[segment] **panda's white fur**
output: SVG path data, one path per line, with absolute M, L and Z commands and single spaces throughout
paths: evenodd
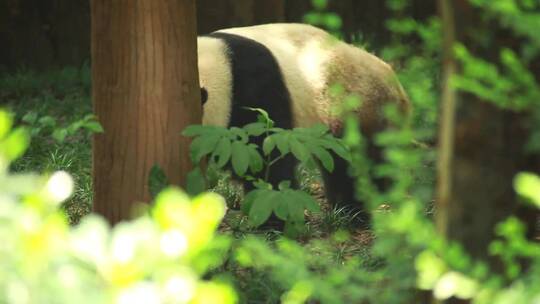
M 376 128 L 382 118 L 381 103 L 388 102 L 396 102 L 404 109 L 408 108 L 407 99 L 390 66 L 375 56 L 359 48 L 335 39 L 325 31 L 309 25 L 276 23 L 263 25 L 225 29 L 217 32 L 233 34 L 251 39 L 264 45 L 273 55 L 278 63 L 291 98 L 294 127 L 307 127 L 319 122 L 332 127 L 340 127 L 339 121 L 332 115 L 336 101 L 341 101 L 330 96 L 329 91 L 330 86 L 337 83 L 343 85 L 348 93 L 357 93 L 362 99 L 362 107 L 358 112 L 360 120 L 367 131 Z M 198 37 L 198 62 L 201 87 L 206 88 L 210 96 L 204 107 L 203 124 L 227 126 L 231 104 L 231 84 L 230 65 L 225 44 L 221 40 L 208 37 Z
M 227 127 L 229 122 L 230 115 L 232 92 L 232 79 L 230 63 L 228 57 L 225 44 L 222 40 L 204 37 L 198 37 L 198 58 L 199 80 L 201 88 L 205 88 L 210 93 L 203 112 L 203 124 Z

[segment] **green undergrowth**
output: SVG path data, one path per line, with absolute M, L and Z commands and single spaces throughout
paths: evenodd
M 40 172 L 52 172 L 58 170 L 64 170 L 72 174 L 76 185 L 72 198 L 64 203 L 71 223 L 77 223 L 82 216 L 89 213 L 92 200 L 91 179 L 91 130 L 76 126 L 83 123 L 92 110 L 90 98 L 90 69 L 86 64 L 82 68 L 69 67 L 41 72 L 25 69 L 20 69 L 13 73 L 0 75 L 0 106 L 15 114 L 16 123 L 27 127 L 31 134 L 31 144 L 27 152 L 19 159 L 12 164 L 12 169 L 17 172 L 35 171 Z
M 63 206 L 66 210 L 71 224 L 77 224 L 81 217 L 90 212 L 92 200 L 91 153 L 91 137 L 94 130 L 86 128 L 78 128 L 73 132 L 68 132 L 60 141 L 57 137 L 58 130 L 67 129 L 84 121 L 92 111 L 90 96 L 91 87 L 89 67 L 85 65 L 79 68 L 70 67 L 42 72 L 25 69 L 21 69 L 13 73 L 0 75 L 0 106 L 15 114 L 15 122 L 28 128 L 31 134 L 31 143 L 26 153 L 10 166 L 14 172 L 51 172 L 62 170 L 69 172 L 75 181 L 74 195 Z M 300 165 L 296 174 L 299 179 L 301 189 L 312 195 L 321 203 L 323 212 L 308 218 L 307 237 L 322 237 L 340 229 L 351 227 L 351 213 L 345 209 L 333 209 L 326 204 L 321 177 L 318 170 Z M 212 190 L 223 196 L 231 210 L 222 229 L 244 235 L 249 233 L 266 234 L 269 238 L 282 233 L 274 230 L 250 228 L 245 217 L 239 212 L 233 211 L 239 208 L 244 194 L 239 184 L 232 180 L 230 174 L 222 171 L 213 172 L 216 181 Z

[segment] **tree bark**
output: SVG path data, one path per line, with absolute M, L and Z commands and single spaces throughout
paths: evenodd
M 181 131 L 189 124 L 200 123 L 201 116 L 200 95 L 198 81 L 196 49 L 196 9 L 194 0 L 91 0 L 91 43 L 93 88 L 92 93 L 94 110 L 105 131 L 94 136 L 93 153 L 94 210 L 103 215 L 112 223 L 129 218 L 134 203 L 149 201 L 148 177 L 150 169 L 157 164 L 163 169 L 171 184 L 184 185 L 186 172 L 192 167 L 188 156 L 189 140 L 181 136 Z
M 449 206 L 452 186 L 452 163 L 454 151 L 455 122 L 456 102 L 456 91 L 450 84 L 450 79 L 456 74 L 456 62 L 453 53 L 453 46 L 455 43 L 455 37 L 454 14 L 452 2 L 447 0 L 438 0 L 444 32 L 443 35 L 443 61 L 442 82 L 441 113 L 439 139 L 439 150 L 437 166 L 437 207 L 436 222 L 438 231 L 443 235 L 447 235 Z

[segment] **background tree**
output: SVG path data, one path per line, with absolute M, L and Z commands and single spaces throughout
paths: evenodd
M 196 59 L 196 39 L 195 0 L 148 0 L 126 1 L 93 0 L 91 4 L 92 28 L 92 73 L 93 81 L 92 94 L 95 113 L 106 132 L 95 136 L 93 150 L 93 160 L 94 210 L 113 222 L 128 218 L 135 201 L 149 201 L 148 179 L 150 170 L 156 163 L 162 168 L 172 184 L 182 185 L 191 166 L 188 156 L 188 140 L 179 135 L 186 125 L 200 123 L 201 112 Z
M 529 223 L 530 234 L 534 233 L 536 213 L 526 210 L 519 201 L 513 187 L 513 180 L 517 173 L 525 170 L 538 171 L 538 160 L 525 152 L 525 147 L 530 136 L 528 128 L 529 111 L 520 111 L 499 105 L 473 94 L 462 91 L 456 92 L 450 80 L 456 73 L 456 69 L 464 70 L 464 66 L 458 64 L 454 56 L 456 39 L 483 58 L 498 60 L 500 51 L 509 36 L 501 36 L 501 30 L 492 30 L 495 34 L 489 44 L 480 45 L 474 31 L 480 28 L 487 30 L 487 23 L 483 22 L 478 10 L 465 0 L 456 1 L 440 0 L 444 32 L 444 81 L 442 115 L 440 135 L 437 221 L 439 230 L 451 239 L 460 241 L 470 254 L 478 258 L 488 258 L 488 245 L 494 238 L 494 225 L 513 214 L 519 214 Z M 455 16 L 459 16 L 459 22 L 456 22 Z

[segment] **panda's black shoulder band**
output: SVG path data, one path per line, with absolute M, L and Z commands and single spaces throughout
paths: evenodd
M 231 68 L 233 86 L 232 93 L 230 126 L 242 126 L 255 121 L 257 113 L 243 109 L 247 107 L 262 108 L 268 112 L 270 116 L 275 122 L 276 127 L 287 128 L 292 128 L 292 121 L 291 98 L 286 86 L 284 78 L 278 62 L 270 49 L 256 40 L 233 34 L 221 32 L 215 32 L 206 36 L 208 37 L 222 40 L 226 46 Z

